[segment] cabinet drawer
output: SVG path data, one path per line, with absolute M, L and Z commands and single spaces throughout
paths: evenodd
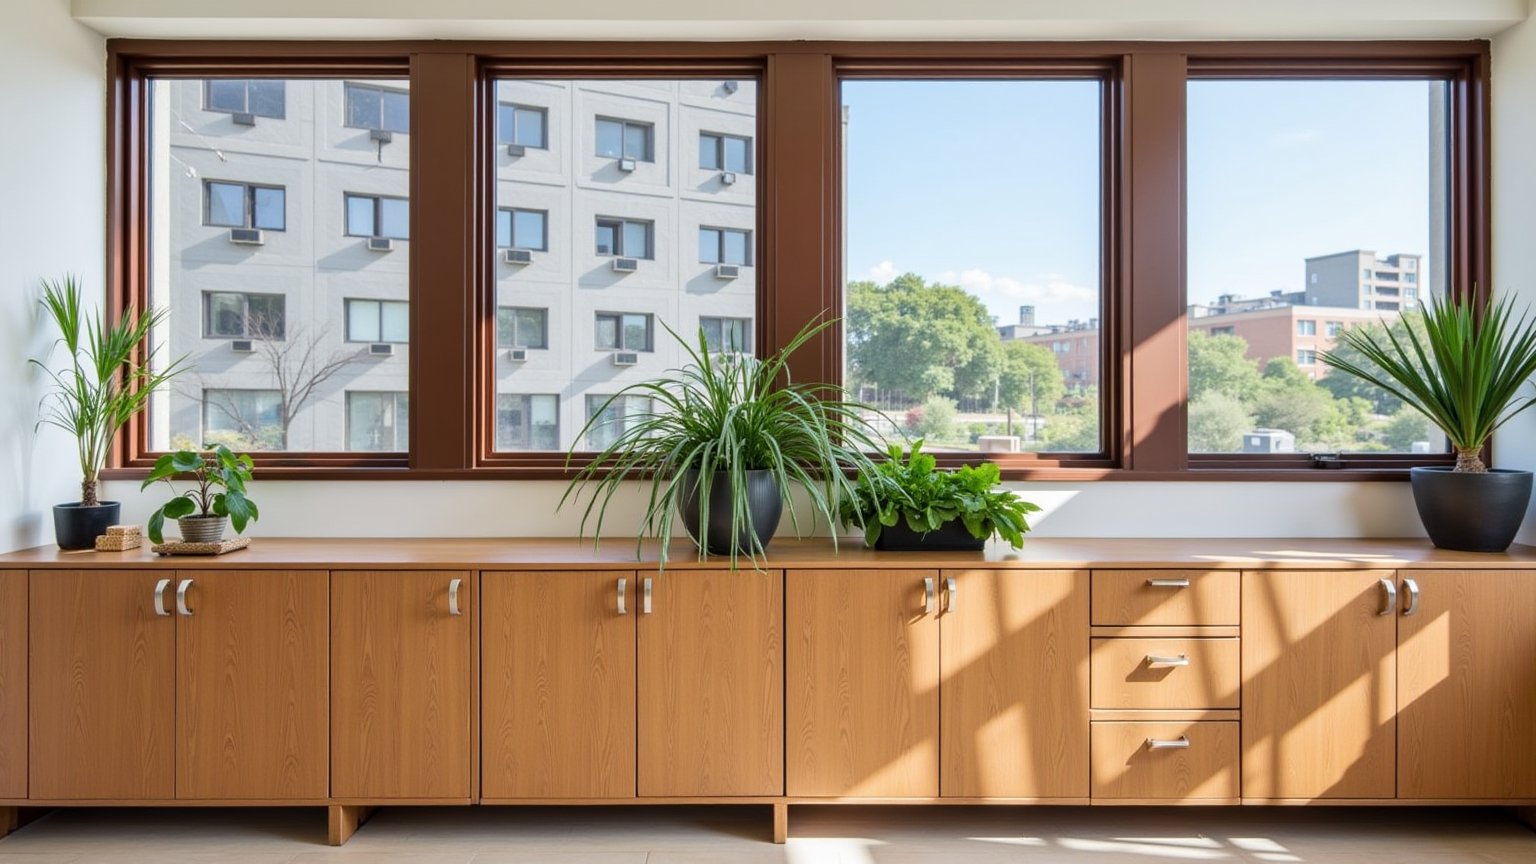
M 1234 626 L 1240 623 L 1240 573 L 1236 571 L 1194 570 L 1093 570 L 1092 575 L 1091 617 L 1093 625 L 1108 626 L 1142 625 L 1147 626 Z
M 1239 795 L 1239 725 L 1236 721 L 1180 722 L 1100 722 L 1091 723 L 1092 797 L 1107 799 L 1236 799 Z M 1165 746 L 1155 747 L 1150 741 L 1160 742 Z
M 1091 695 L 1093 708 L 1124 709 L 1187 709 L 1240 707 L 1240 646 L 1237 638 L 1102 638 L 1092 640 L 1091 659 Z

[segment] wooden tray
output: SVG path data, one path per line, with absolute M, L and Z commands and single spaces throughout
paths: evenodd
M 181 541 L 166 542 L 152 546 L 151 551 L 159 555 L 192 555 L 215 556 L 245 548 L 250 544 L 250 537 L 235 537 L 212 543 L 201 543 Z

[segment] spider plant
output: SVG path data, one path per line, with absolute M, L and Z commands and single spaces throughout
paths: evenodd
M 848 473 L 873 473 L 874 466 L 867 453 L 884 449 L 878 432 L 865 418 L 873 409 L 845 399 L 839 386 L 792 382 L 787 363 L 789 355 L 833 325 L 834 320 L 810 323 L 771 357 L 711 353 L 701 327 L 694 345 L 665 328 L 687 353 L 686 362 L 659 379 L 631 384 L 609 398 L 587 423 L 576 440 L 606 423 L 606 409 L 625 397 L 649 399 L 650 410 L 627 415 L 625 427 L 599 454 L 576 473 L 561 500 L 562 508 L 586 483 L 595 486 L 582 514 L 581 533 L 592 523 L 595 543 L 601 541 L 607 507 L 629 480 L 650 481 L 636 549 L 638 558 L 645 537 L 658 539 L 661 567 L 666 564 L 676 511 L 682 513 L 686 502 L 697 510 L 699 526 L 694 541 L 703 559 L 710 548 L 709 528 L 712 486 L 726 493 L 731 537 L 750 539 L 729 544 L 732 567 L 744 551 L 754 565 L 765 554 L 758 526 L 748 495 L 748 472 L 769 472 L 786 504 L 796 536 L 803 536 L 806 516 L 833 526 L 840 500 L 854 494 L 855 482 Z M 810 513 L 804 515 L 789 492 L 796 485 L 807 492 Z M 573 466 L 574 446 L 566 465 Z
M 1358 364 L 1330 352 L 1322 356 L 1323 363 L 1382 388 L 1428 418 L 1445 433 L 1456 453 L 1456 473 L 1486 473 L 1480 452 L 1494 431 L 1514 416 L 1536 404 L 1536 397 L 1520 397 L 1519 392 L 1536 374 L 1536 321 L 1530 320 L 1528 311 L 1515 318 L 1508 297 L 1479 312 L 1469 300 L 1438 298 L 1410 317 L 1399 333 L 1390 328 L 1374 332 L 1363 329 L 1344 330 L 1338 339 L 1364 357 L 1367 364 Z

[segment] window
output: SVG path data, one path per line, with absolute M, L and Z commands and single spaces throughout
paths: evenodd
M 654 258 L 652 242 L 653 222 L 598 218 L 596 226 L 596 254 L 600 256 L 626 257 L 644 259 Z
M 548 349 L 548 310 L 535 308 L 501 307 L 497 309 L 497 346 L 542 349 Z
M 752 173 L 752 139 L 748 137 L 705 132 L 700 132 L 699 165 L 700 169 L 727 171 L 737 173 L 748 174 Z
M 409 211 L 408 202 L 406 198 L 364 195 L 347 193 L 345 197 L 346 211 L 346 236 L 377 237 L 409 240 Z
M 752 319 L 737 318 L 701 317 L 700 325 L 705 335 L 706 344 L 709 351 L 719 353 L 752 353 Z
M 204 325 L 203 334 L 205 338 L 249 338 L 283 340 L 285 327 L 286 296 L 279 294 L 252 294 L 228 292 L 203 292 Z
M 653 136 L 654 128 L 650 123 L 599 117 L 596 120 L 596 156 L 616 159 L 625 158 L 648 162 L 653 161 Z
M 388 301 L 357 299 L 349 299 L 345 301 L 346 321 L 346 338 L 348 342 L 389 343 L 403 344 L 409 341 L 409 303 L 404 301 Z
M 204 224 L 211 226 L 260 229 L 282 231 L 286 229 L 286 193 L 285 188 L 224 181 L 209 180 L 205 185 L 205 213 Z
M 1336 338 L 1343 331 L 1343 322 L 1339 321 L 1328 321 L 1325 325 L 1325 335 L 1329 338 Z
M 1296 353 L 1296 362 L 1298 366 L 1305 367 L 1310 367 L 1315 365 L 1317 361 L 1315 349 L 1298 349 Z
M 1403 273 L 1403 282 L 1410 284 L 1416 284 L 1417 280 L 1417 275 L 1411 272 Z
M 597 420 L 588 429 L 586 444 L 587 448 L 594 451 L 601 451 L 610 446 L 617 437 L 653 411 L 652 399 L 638 396 L 623 396 L 610 400 L 609 396 L 588 394 L 586 398 L 586 421 Z
M 406 392 L 348 391 L 346 395 L 347 421 L 347 449 L 353 451 L 382 451 L 405 452 L 409 450 L 408 418 L 409 398 Z
M 177 445 L 193 447 L 222 444 L 236 450 L 287 450 L 288 426 L 283 415 L 282 392 L 275 390 L 209 388 L 202 391 L 202 414 L 201 435 L 198 441 L 180 440 Z
M 496 240 L 498 247 L 522 249 L 537 251 L 548 251 L 547 211 L 515 208 L 502 208 L 497 211 Z
M 750 265 L 751 231 L 735 229 L 701 227 L 699 231 L 699 259 L 701 263 L 716 264 L 722 263 L 746 266 Z
M 1308 319 L 1298 319 L 1296 322 L 1296 335 L 1301 336 L 1315 336 L 1317 332 L 1317 321 Z
M 406 134 L 410 131 L 410 104 L 408 91 L 346 82 L 345 87 L 345 126 L 352 128 L 384 131 Z
M 546 108 L 533 107 L 503 102 L 498 104 L 497 113 L 497 144 L 512 144 L 535 149 L 548 149 L 547 130 L 548 113 Z
M 286 107 L 286 90 L 284 81 L 275 79 L 210 79 L 204 82 L 204 109 L 213 112 L 244 114 L 275 119 L 284 119 Z
M 504 394 L 497 395 L 496 449 L 503 451 L 544 451 L 560 449 L 559 418 L 559 396 L 551 394 Z
M 596 350 L 619 351 L 633 351 L 648 352 L 652 350 L 653 340 L 653 316 L 648 314 L 620 313 L 596 313 Z

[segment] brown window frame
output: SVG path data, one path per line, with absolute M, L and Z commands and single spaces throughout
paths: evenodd
M 255 454 L 261 476 L 277 479 L 567 479 L 591 454 L 494 453 L 495 410 L 494 173 L 496 78 L 696 77 L 754 79 L 760 85 L 754 169 L 758 205 L 753 251 L 759 286 L 754 342 L 762 352 L 783 344 L 810 318 L 842 307 L 839 133 L 840 82 L 846 78 L 1105 76 L 1101 381 L 1103 452 L 1096 454 L 990 454 L 1013 480 L 1403 480 L 1410 465 L 1439 464 L 1422 456 L 1349 456 L 1343 470 L 1312 470 L 1308 457 L 1212 458 L 1187 453 L 1184 380 L 1135 370 L 1184 369 L 1184 100 L 1189 74 L 1295 77 L 1447 76 L 1452 98 L 1451 282 L 1475 286 L 1486 301 L 1489 267 L 1488 45 L 1487 41 L 886 43 L 860 42 L 625 43 L 409 41 L 379 42 L 186 41 L 114 39 L 108 42 L 108 302 L 114 312 L 146 298 L 148 206 L 145 178 L 150 77 L 408 78 L 411 92 L 411 371 L 410 453 L 316 452 Z M 841 381 L 843 333 L 835 326 L 799 352 L 790 366 L 798 380 Z M 107 478 L 142 478 L 156 455 L 146 449 L 148 421 L 142 413 L 120 433 Z M 954 454 L 945 464 L 978 460 L 979 454 Z M 430 303 L 416 301 L 423 285 L 434 285 Z

